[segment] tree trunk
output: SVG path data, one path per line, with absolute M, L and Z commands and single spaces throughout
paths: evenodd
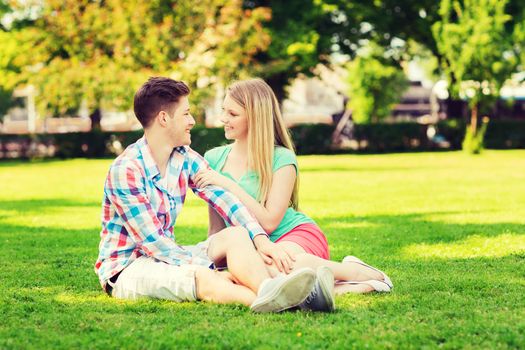
M 96 108 L 90 115 L 91 125 L 91 131 L 100 130 L 101 130 L 101 113 L 100 108 Z
M 478 118 L 478 104 L 476 104 L 472 107 L 471 114 L 470 126 L 472 133 L 472 135 L 476 135 L 477 130 Z

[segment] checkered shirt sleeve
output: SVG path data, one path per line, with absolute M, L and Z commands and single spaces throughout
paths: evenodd
M 258 235 L 267 235 L 267 234 L 247 208 L 240 201 L 236 196 L 220 187 L 211 185 L 205 187 L 201 189 L 195 186 L 194 179 L 199 170 L 209 168 L 207 161 L 203 157 L 193 150 L 189 149 L 188 155 L 189 159 L 189 180 L 188 185 L 196 195 L 203 199 L 210 204 L 223 219 L 233 226 L 241 226 L 248 230 L 251 239 Z
M 145 254 L 172 265 L 177 265 L 193 263 L 198 263 L 189 251 L 185 250 L 164 232 L 162 223 L 158 219 L 157 214 L 152 207 L 146 192 L 144 177 L 139 168 L 135 166 L 130 162 L 125 162 L 111 169 L 105 189 L 107 198 L 114 206 L 116 212 L 121 218 L 127 234 L 121 232 L 122 245 L 126 245 L 125 240 L 132 240 L 136 247 Z

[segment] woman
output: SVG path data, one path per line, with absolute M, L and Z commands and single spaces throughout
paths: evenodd
M 235 82 L 229 87 L 223 105 L 223 112 L 221 120 L 224 124 L 225 137 L 234 143 L 211 150 L 204 155 L 212 168 L 196 175 L 196 183 L 199 187 L 211 184 L 221 186 L 235 194 L 249 209 L 263 227 L 270 235 L 270 239 L 292 256 L 296 266 L 304 265 L 310 267 L 326 266 L 331 270 L 336 280 L 335 294 L 351 292 L 361 293 L 375 291 L 389 292 L 393 286 L 389 278 L 382 272 L 364 263 L 357 258 L 348 256 L 340 263 L 329 260 L 328 244 L 323 233 L 313 220 L 298 210 L 298 167 L 291 139 L 283 121 L 277 99 L 269 86 L 261 78 Z M 211 207 L 209 211 L 210 235 L 225 227 L 224 221 Z

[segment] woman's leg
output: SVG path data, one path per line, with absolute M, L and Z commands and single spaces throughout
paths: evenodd
M 331 269 L 336 280 L 357 281 L 378 280 L 383 282 L 383 275 L 375 270 L 362 265 L 353 263 L 342 263 L 323 259 L 314 255 L 306 253 L 302 247 L 295 243 L 287 241 L 277 243 L 287 250 L 295 254 L 296 262 L 295 260 L 294 268 L 308 267 L 315 269 L 321 266 L 325 266 Z
M 284 247 L 285 249 L 299 257 L 298 261 L 298 265 L 293 266 L 305 266 L 305 264 L 312 268 L 320 266 L 327 266 L 322 262 L 328 262 L 328 260 L 322 259 L 312 255 L 310 256 L 317 258 L 316 261 L 313 262 L 309 259 L 304 259 L 304 255 L 310 255 L 299 245 L 295 243 L 287 241 L 277 243 Z M 367 284 L 336 284 L 334 289 L 335 295 L 340 295 L 350 293 L 354 293 L 359 294 L 373 292 L 374 288 Z M 266 265 L 270 275 L 274 276 L 279 273 L 276 267 L 272 264 L 273 265 Z M 339 279 L 334 272 L 334 278 Z M 316 266 L 307 265 L 312 263 Z M 334 263 L 342 265 L 344 263 Z M 323 261 L 319 261 L 319 259 Z

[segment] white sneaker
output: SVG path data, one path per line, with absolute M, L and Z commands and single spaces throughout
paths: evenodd
M 312 290 L 306 299 L 298 306 L 303 310 L 310 311 L 331 312 L 335 310 L 334 280 L 334 276 L 331 270 L 328 267 L 322 266 L 317 269 L 316 276 L 316 281 Z
M 251 306 L 252 311 L 259 313 L 272 312 L 279 312 L 296 306 L 302 303 L 310 293 L 315 283 L 316 275 L 313 269 L 309 268 L 302 268 L 294 271 L 287 275 L 280 275 L 272 279 L 268 279 L 264 281 L 259 288 L 258 294 Z

